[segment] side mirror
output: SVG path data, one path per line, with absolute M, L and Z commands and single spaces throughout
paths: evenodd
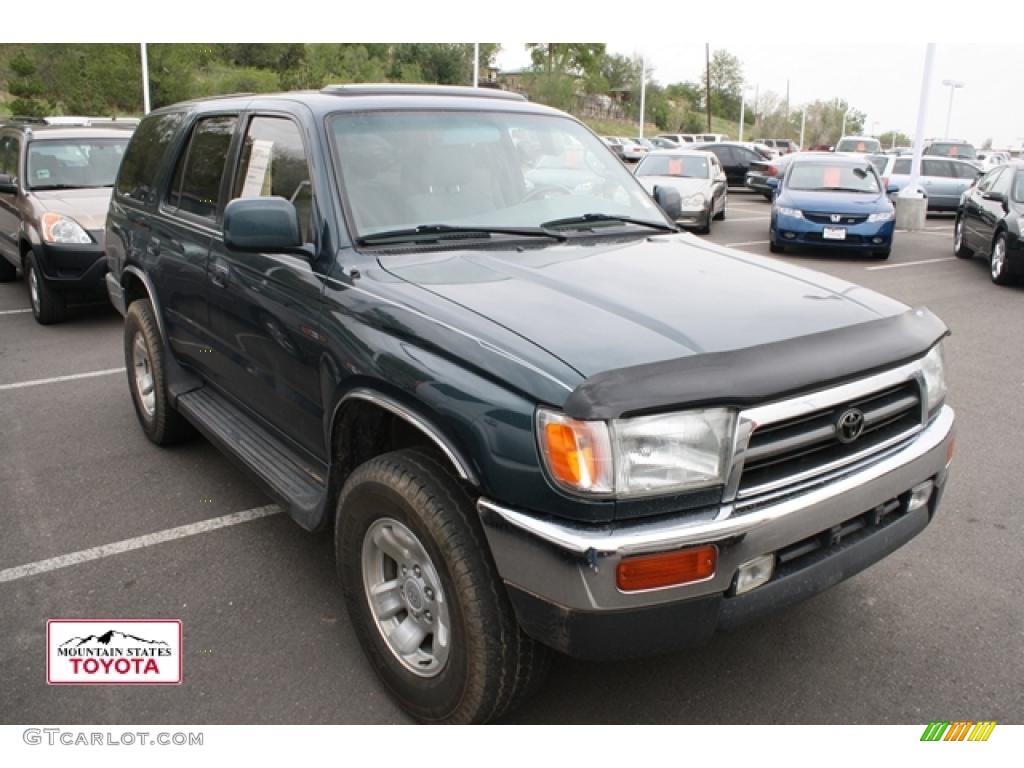
M 724 171 L 722 173 L 721 171 L 717 177 L 717 180 L 723 182 L 727 181 L 727 177 Z
M 0 174 L 0 193 L 17 193 L 17 187 L 15 179 L 11 176 L 7 174 Z
M 230 202 L 225 209 L 223 227 L 226 248 L 238 251 L 292 253 L 309 254 L 303 249 L 298 214 L 293 204 L 282 197 L 257 197 L 253 198 L 239 198 Z
M 679 218 L 682 209 L 681 196 L 678 190 L 673 187 L 661 185 L 663 186 L 655 186 L 653 196 L 654 200 L 669 218 L 674 222 Z
M 997 202 L 1002 203 L 1006 203 L 1006 197 L 1003 193 L 991 191 L 989 191 L 982 194 L 983 199 Z

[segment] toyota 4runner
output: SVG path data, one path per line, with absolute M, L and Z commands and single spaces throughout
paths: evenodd
M 442 87 L 336 86 L 318 92 L 220 98 L 165 107 L 146 117 L 133 137 L 116 183 L 106 231 L 109 295 L 126 318 L 124 344 L 130 393 L 143 431 L 162 446 L 198 430 L 249 471 L 303 528 L 333 530 L 340 578 L 353 627 L 384 685 L 413 717 L 432 722 L 485 721 L 506 713 L 541 683 L 552 650 L 593 659 L 654 654 L 691 645 L 832 586 L 893 552 L 925 528 L 936 512 L 952 455 L 954 413 L 946 404 L 942 343 L 948 328 L 934 315 L 827 276 L 709 243 L 675 230 L 679 193 L 658 187 L 650 196 L 595 135 L 570 116 L 502 92 Z

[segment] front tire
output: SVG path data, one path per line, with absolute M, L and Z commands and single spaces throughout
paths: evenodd
M 128 379 L 135 411 L 144 433 L 153 443 L 163 446 L 179 442 L 193 434 L 193 429 L 180 413 L 172 408 L 166 385 L 166 365 L 164 357 L 164 348 L 151 302 L 147 299 L 132 302 L 126 315 L 124 337 L 124 350 Z
M 726 219 L 727 203 L 727 198 L 724 198 L 722 204 L 722 208 L 720 212 L 713 218 L 716 220 L 721 221 Z
M 1007 285 L 1013 282 L 1009 270 L 1007 263 L 1006 246 L 1006 232 L 1000 232 L 996 237 L 993 243 L 990 255 L 990 269 L 992 281 L 999 285 Z
M 34 253 L 29 251 L 25 260 L 25 274 L 32 312 L 35 319 L 39 324 L 46 325 L 58 323 L 64 320 L 67 314 L 67 307 L 64 296 L 52 289 L 40 270 Z
M 955 222 L 954 233 L 954 254 L 957 258 L 968 259 L 974 255 L 972 250 L 967 247 L 964 226 L 963 217 L 958 215 Z
M 546 674 L 551 652 L 525 635 L 520 629 L 476 517 L 473 499 L 442 464 L 418 450 L 401 450 L 376 457 L 358 467 L 346 481 L 337 504 L 335 539 L 338 568 L 350 617 L 361 646 L 386 688 L 404 710 L 421 721 L 433 723 L 470 723 L 491 721 L 515 706 L 539 686 Z

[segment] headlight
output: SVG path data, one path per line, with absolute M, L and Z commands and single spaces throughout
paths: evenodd
M 927 404 L 927 410 L 929 414 L 933 413 L 943 402 L 947 393 L 947 387 L 944 374 L 944 357 L 943 346 L 941 342 L 934 346 L 922 360 L 922 369 L 925 385 Z
M 883 212 L 879 212 L 870 214 L 867 220 L 869 222 L 881 222 L 893 220 L 895 218 L 895 214 L 893 210 Z
M 561 414 L 541 409 L 538 413 L 541 453 L 551 476 L 559 485 L 571 491 L 620 497 L 631 497 L 678 492 L 723 484 L 731 452 L 736 413 L 726 409 L 703 409 L 635 418 L 614 420 L 609 423 L 575 421 Z
M 778 214 L 795 218 L 803 218 L 803 214 L 801 210 L 792 208 L 777 206 L 776 210 Z
M 685 207 L 703 207 L 705 204 L 705 196 L 701 193 L 694 193 L 682 199 L 682 205 Z
M 77 222 L 72 219 L 56 213 L 48 212 L 43 214 L 41 221 L 42 225 L 42 237 L 47 243 L 68 244 L 88 244 L 94 242 L 88 234 Z

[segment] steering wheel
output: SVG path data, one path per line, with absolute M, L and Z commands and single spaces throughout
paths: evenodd
M 529 202 L 538 199 L 543 199 L 547 197 L 549 193 L 555 193 L 561 195 L 570 195 L 574 194 L 573 190 L 563 185 L 557 184 L 544 184 L 536 187 L 523 197 L 521 202 Z

